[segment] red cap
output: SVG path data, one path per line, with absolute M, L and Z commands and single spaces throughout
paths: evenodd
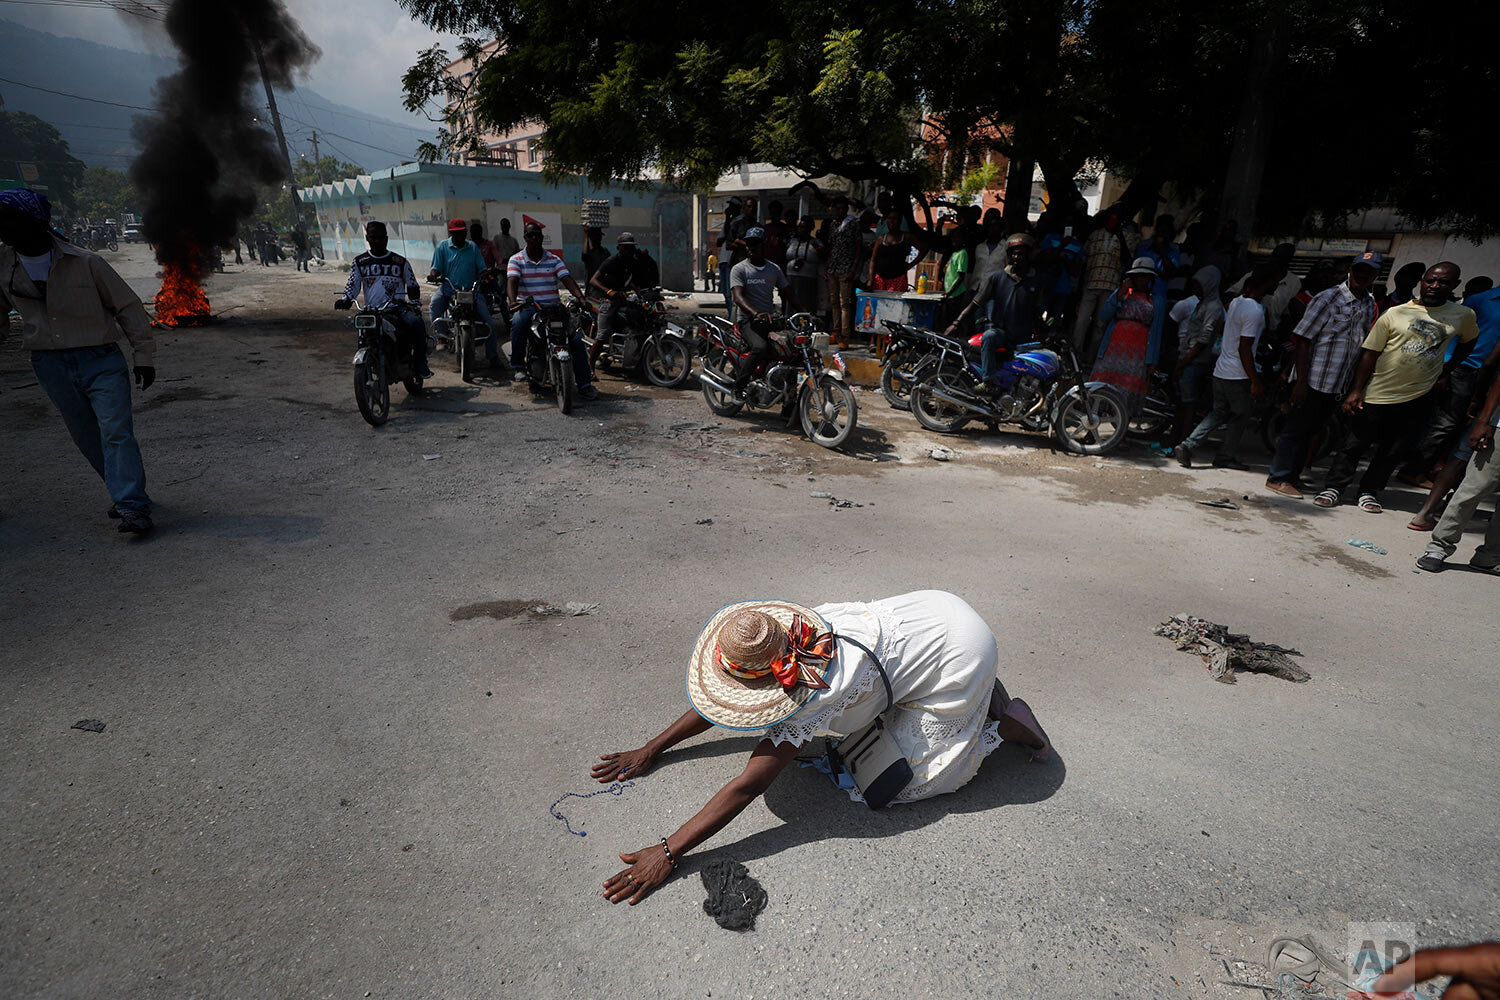
M 448 220 L 447 227 L 448 232 L 460 231 L 467 232 L 469 227 L 467 221 L 458 217 Z

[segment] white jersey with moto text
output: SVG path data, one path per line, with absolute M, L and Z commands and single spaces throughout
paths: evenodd
M 378 309 L 391 302 L 407 302 L 407 289 L 417 287 L 416 277 L 407 259 L 391 251 L 379 256 L 368 251 L 358 255 L 353 262 L 344 293 L 345 299 L 354 300 L 362 291 L 367 308 Z

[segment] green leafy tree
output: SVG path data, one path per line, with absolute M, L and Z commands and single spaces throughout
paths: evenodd
M 596 181 L 658 173 L 701 190 L 742 161 L 765 161 L 815 176 L 830 174 L 879 184 L 903 196 L 955 185 L 992 149 L 1011 160 L 1006 211 L 1013 225 L 1025 214 L 1033 165 L 1041 167 L 1054 204 L 1070 205 L 1078 196 L 1073 179 L 1089 160 L 1132 178 L 1125 202 L 1149 215 L 1169 185 L 1215 215 L 1231 164 L 1264 160 L 1258 216 L 1240 226 L 1284 233 L 1337 227 L 1350 211 L 1378 204 L 1479 236 L 1499 226 L 1491 156 L 1472 135 L 1499 95 L 1496 64 L 1482 46 L 1453 45 L 1453 23 L 1390 0 L 1234 0 L 1187 9 L 1171 0 L 765 0 L 750 17 L 737 8 L 668 4 L 647 17 L 617 0 L 398 0 L 404 9 L 436 30 L 467 36 L 458 53 L 479 65 L 470 79 L 444 77 L 447 51 L 429 48 L 403 78 L 408 109 L 432 108 L 442 128 L 422 154 L 433 159 L 476 146 L 479 133 L 542 122 L 550 175 L 583 172 Z M 1489 38 L 1500 24 L 1500 4 L 1465 8 L 1464 33 Z M 947 145 L 946 176 L 937 177 L 919 139 L 923 122 Z M 490 37 L 505 40 L 492 56 L 480 50 Z
M 95 219 L 114 218 L 119 219 L 123 214 L 137 212 L 139 207 L 139 194 L 129 175 L 122 171 L 103 167 L 90 167 L 85 170 L 76 189 L 74 205 L 78 214 Z
M 324 156 L 315 163 L 309 158 L 299 158 L 293 161 L 294 180 L 298 187 L 307 187 L 365 173 L 362 166 L 343 161 L 334 156 Z
M 28 113 L 0 111 L 0 174 L 17 182 L 25 180 L 20 176 L 19 163 L 35 163 L 40 178 L 34 183 L 44 186 L 49 199 L 65 210 L 74 209 L 76 189 L 85 171 L 85 163 L 70 154 L 68 144 L 56 128 L 42 119 Z

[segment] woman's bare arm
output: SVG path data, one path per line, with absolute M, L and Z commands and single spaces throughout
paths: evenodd
M 638 777 L 644 775 L 661 753 L 683 741 L 708 730 L 712 724 L 690 709 L 661 733 L 639 749 L 603 755 L 591 770 L 591 777 L 602 783 L 623 779 L 627 776 Z
M 676 860 L 717 833 L 767 789 L 777 776 L 798 755 L 799 747 L 789 743 L 776 744 L 763 739 L 753 752 L 744 770 L 715 794 L 703 808 L 666 839 L 665 849 L 660 842 L 633 852 L 619 854 L 620 859 L 630 866 L 604 882 L 604 896 L 614 903 L 628 899 L 633 906 L 670 877 Z

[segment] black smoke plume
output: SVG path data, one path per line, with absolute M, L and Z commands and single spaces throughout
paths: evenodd
M 256 207 L 258 185 L 287 181 L 287 164 L 266 119 L 259 55 L 273 87 L 291 88 L 294 76 L 317 59 L 321 51 L 308 39 L 279 0 L 174 0 L 167 13 L 166 28 L 180 55 L 182 70 L 157 82 L 157 114 L 137 121 L 134 132 L 144 148 L 131 167 L 131 175 L 143 198 L 143 236 L 156 246 L 160 263 L 197 267 L 199 253 L 227 244 Z

